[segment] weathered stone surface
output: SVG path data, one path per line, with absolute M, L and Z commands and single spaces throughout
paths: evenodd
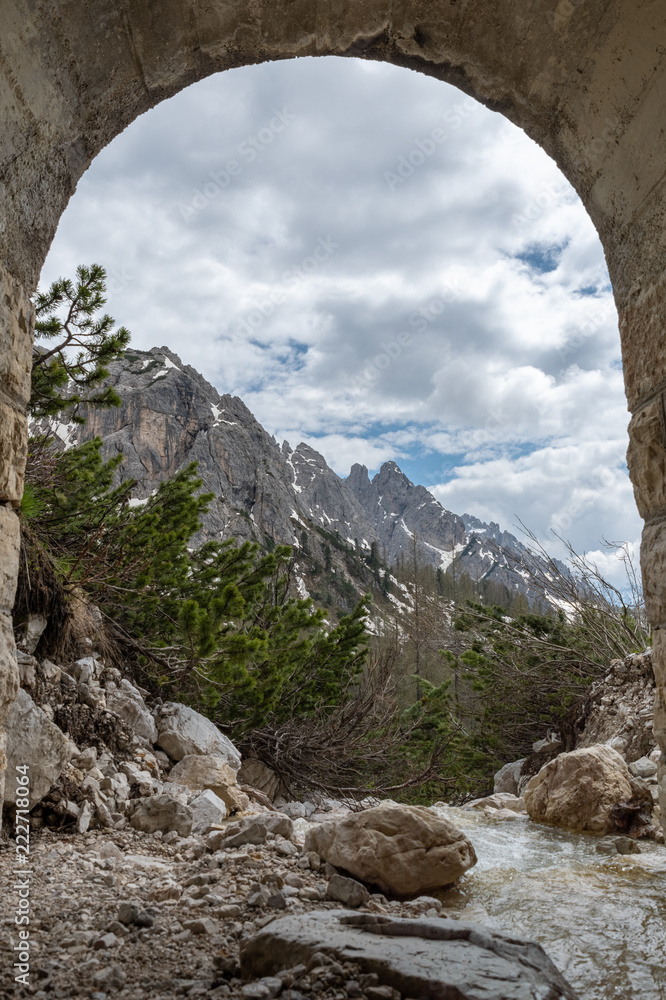
M 403 996 L 458 1000 L 575 1000 L 576 994 L 538 944 L 504 936 L 497 931 L 448 919 L 402 919 L 369 914 L 350 915 L 342 910 L 289 916 L 273 921 L 242 946 L 241 969 L 246 978 L 270 975 L 290 966 L 307 965 L 318 951 L 338 961 L 357 963 L 365 973 L 375 973 L 382 984 L 398 989 Z
M 24 689 L 20 689 L 9 710 L 6 722 L 8 735 L 8 778 L 5 791 L 5 802 L 15 803 L 16 784 L 15 779 L 17 765 L 29 765 L 31 807 L 40 801 L 60 775 L 72 756 L 73 744 L 51 720 L 45 712 L 35 704 L 31 697 Z
M 504 765 L 494 776 L 494 793 L 509 793 L 515 795 L 519 795 L 519 786 L 521 770 L 522 766 L 527 758 L 523 758 Z
M 531 779 L 524 794 L 527 811 L 533 820 L 550 824 L 574 831 L 606 834 L 618 830 L 613 817 L 613 808 L 632 800 L 635 791 L 626 763 L 617 751 L 605 745 L 601 745 L 561 754 L 544 766 L 540 772 Z
M 269 767 L 256 758 L 246 758 L 242 762 L 238 775 L 239 784 L 248 785 L 266 795 L 271 802 L 273 801 L 281 790 L 281 780 Z
M 339 820 L 328 821 L 308 831 L 305 840 L 304 851 L 313 851 L 334 866 L 344 869 L 364 882 L 377 885 L 385 891 L 402 895 L 429 891 L 450 884 L 475 864 L 477 859 L 473 846 L 464 834 L 447 821 L 423 807 L 387 803 L 349 815 Z
M 329 880 L 327 887 L 327 898 L 331 900 L 336 901 L 353 908 L 360 906 L 368 902 L 370 898 L 370 893 L 364 885 L 352 879 L 336 874 Z
M 666 522 L 661 521 L 654 523 L 647 523 L 643 529 L 641 541 L 641 565 L 643 585 L 643 593 L 647 615 L 650 622 L 655 626 L 666 626 Z
M 151 796 L 135 800 L 130 818 L 130 823 L 133 828 L 149 833 L 159 831 L 166 833 L 173 831 L 183 838 L 190 835 L 192 829 L 193 815 L 192 808 L 164 792 Z
M 19 505 L 23 492 L 23 478 L 27 454 L 28 430 L 26 417 L 0 398 L 0 503 L 10 502 L 14 505 Z
M 635 776 L 642 779 L 653 777 L 657 772 L 657 764 L 653 761 L 646 757 L 642 757 L 637 760 L 629 764 L 629 771 Z
M 503 792 L 484 797 L 467 803 L 465 809 L 477 809 L 494 811 L 509 810 L 518 814 L 525 811 L 525 803 L 523 798 L 508 792 Z
M 665 398 L 663 394 L 641 409 L 633 416 L 629 426 L 629 445 L 627 455 L 627 461 L 630 468 L 635 497 L 639 512 L 644 519 L 666 505 L 666 427 L 664 421 L 664 412 Z
M 0 263 L 0 386 L 3 392 L 20 407 L 27 403 L 30 393 L 30 379 L 32 356 L 32 337 L 35 313 L 34 307 L 25 291 Z
M 241 846 L 245 844 L 262 844 L 266 841 L 268 833 L 279 835 L 285 838 L 291 837 L 293 833 L 293 823 L 290 818 L 279 813 L 274 812 L 256 816 L 250 815 L 239 821 L 229 824 L 222 830 L 211 833 L 206 840 L 207 849 L 213 852 L 220 849 Z
M 168 702 L 161 706 L 157 719 L 158 735 L 156 743 L 175 760 L 179 761 L 189 754 L 211 755 L 219 757 L 236 772 L 240 767 L 241 759 L 238 751 L 230 740 L 218 730 L 216 726 L 207 718 L 184 704 Z
M 140 693 L 127 679 L 123 678 L 118 686 L 111 682 L 106 684 L 106 707 L 125 721 L 136 734 L 154 743 L 157 738 L 157 728 L 153 717 Z
M 20 531 L 19 520 L 13 509 L 0 503 L 0 611 L 10 612 L 13 607 L 17 583 L 18 563 L 20 544 Z
M 223 800 L 229 812 L 243 811 L 249 807 L 249 798 L 237 785 L 235 772 L 223 758 L 213 755 L 188 754 L 172 768 L 168 780 L 182 784 L 194 790 L 210 789 Z
M 630 409 L 634 410 L 641 400 L 645 399 L 663 382 L 666 375 L 666 345 L 663 334 L 664 315 L 666 315 L 666 276 L 661 269 L 653 280 L 638 281 L 635 293 L 624 307 L 619 310 L 619 326 L 622 339 L 624 380 Z M 629 468 L 633 478 L 633 462 Z M 645 498 L 649 504 L 649 495 Z
M 209 789 L 205 789 L 190 802 L 189 806 L 192 812 L 192 822 L 191 833 L 196 834 L 207 834 L 213 826 L 221 824 L 227 815 L 227 808 L 222 799 Z

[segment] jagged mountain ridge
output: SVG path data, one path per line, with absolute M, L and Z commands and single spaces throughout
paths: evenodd
M 166 478 L 195 460 L 206 490 L 216 494 L 197 540 L 234 538 L 285 543 L 302 548 L 302 533 L 319 528 L 366 552 L 374 542 L 382 559 L 390 566 L 411 555 L 416 542 L 419 560 L 445 570 L 455 557 L 457 569 L 477 580 L 493 578 L 515 592 L 530 593 L 522 566 L 529 552 L 513 535 L 466 514 L 459 516 L 445 509 L 423 486 L 414 486 L 394 462 L 386 462 L 371 481 L 366 467 L 355 464 L 346 480 L 339 477 L 316 450 L 301 442 L 294 451 L 287 441 L 279 445 L 238 397 L 219 393 L 205 378 L 166 347 L 144 351 L 130 350 L 111 366 L 109 381 L 123 400 L 120 408 L 88 411 L 85 426 L 60 425 L 57 432 L 66 445 L 101 436 L 105 458 L 123 452 L 122 477 L 136 479 L 136 498 L 146 498 Z

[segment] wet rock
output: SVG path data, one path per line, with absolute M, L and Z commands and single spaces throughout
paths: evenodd
M 368 902 L 370 898 L 370 894 L 366 887 L 355 880 L 336 874 L 329 881 L 327 887 L 326 898 L 335 901 L 340 902 L 347 906 L 354 908 L 358 907 Z
M 133 828 L 146 833 L 154 833 L 158 831 L 164 833 L 175 832 L 182 837 L 189 836 L 192 828 L 193 818 L 193 811 L 189 806 L 179 801 L 168 794 L 162 793 L 135 800 L 130 818 L 130 823 Z
M 516 813 L 520 813 L 525 812 L 525 804 L 524 799 L 513 794 L 504 792 L 506 793 L 495 793 L 491 796 L 487 796 L 473 801 L 466 804 L 463 808 L 476 810 L 478 809 L 494 811 L 501 810 L 510 810 Z
M 168 780 L 184 785 L 193 790 L 209 789 L 224 802 L 229 812 L 244 811 L 249 807 L 249 798 L 238 786 L 234 769 L 222 757 L 211 755 L 188 754 L 172 768 Z
M 63 732 L 53 723 L 45 712 L 37 706 L 26 690 L 20 688 L 14 701 L 10 704 L 5 724 L 7 735 L 7 774 L 12 776 L 12 780 L 6 780 L 5 803 L 15 803 L 17 785 L 13 777 L 17 774 L 16 765 L 27 765 L 30 782 L 30 792 L 29 799 L 31 808 L 41 800 L 60 776 L 76 748 Z
M 602 745 L 561 754 L 542 768 L 530 781 L 524 794 L 527 811 L 532 819 L 574 831 L 605 834 L 619 830 L 620 815 L 613 815 L 614 807 L 630 803 L 635 794 L 635 788 L 626 764 L 620 755 L 610 747 Z
M 245 978 L 273 975 L 290 966 L 308 963 L 316 953 L 322 952 L 341 963 L 354 962 L 364 974 L 375 973 L 379 985 L 398 990 L 404 996 L 479 998 L 486 997 L 496 1000 L 577 1000 L 576 995 L 539 945 L 471 924 L 445 919 L 400 919 L 370 914 L 349 915 L 342 911 L 312 911 L 306 914 L 288 916 L 272 921 L 241 948 L 241 968 Z
M 189 754 L 211 755 L 221 758 L 234 772 L 238 772 L 241 762 L 240 753 L 229 739 L 221 733 L 209 719 L 184 704 L 168 702 L 160 706 L 157 719 L 158 736 L 156 742 L 172 759 L 179 761 Z
M 627 837 L 604 837 L 596 844 L 596 848 L 597 853 L 613 855 L 621 855 L 638 854 L 642 853 L 639 844 L 631 838 Z
M 127 678 L 123 678 L 117 686 L 114 682 L 108 682 L 106 686 L 106 704 L 108 709 L 117 715 L 138 735 L 152 743 L 156 741 L 158 733 L 155 721 L 139 691 L 130 682 Z
M 385 891 L 402 895 L 426 891 L 449 885 L 475 864 L 477 859 L 473 846 L 466 836 L 448 821 L 439 817 L 426 808 L 386 803 L 345 817 L 339 820 L 328 821 L 308 831 L 304 847 L 306 852 L 313 851 L 330 864 L 343 869 L 364 882 L 377 885 Z

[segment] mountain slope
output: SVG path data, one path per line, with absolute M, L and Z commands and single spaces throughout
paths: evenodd
M 294 451 L 287 441 L 279 446 L 238 397 L 219 394 L 196 369 L 182 363 L 176 354 L 164 347 L 145 352 L 131 350 L 111 367 L 110 381 L 122 399 L 120 408 L 89 411 L 85 426 L 61 425 L 58 432 L 65 445 L 101 436 L 105 457 L 123 453 L 122 478 L 136 478 L 136 498 L 149 496 L 161 481 L 195 460 L 206 490 L 216 495 L 196 542 L 214 538 L 255 539 L 263 544 L 286 543 L 300 551 L 301 589 L 315 589 L 323 565 L 348 605 L 352 594 L 368 588 L 366 568 L 371 550 L 389 567 L 413 559 L 415 546 L 418 560 L 445 572 L 454 561 L 455 573 L 466 573 L 474 580 L 492 579 L 512 592 L 532 596 L 524 565 L 530 556 L 525 546 L 509 533 L 466 514 L 459 516 L 445 509 L 424 487 L 413 485 L 394 462 L 385 463 L 371 481 L 366 467 L 355 464 L 346 480 L 337 476 L 318 452 L 301 442 Z

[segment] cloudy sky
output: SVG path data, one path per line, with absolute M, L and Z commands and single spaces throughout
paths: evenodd
M 223 391 L 239 395 L 277 440 L 307 441 L 344 477 L 356 460 L 374 470 L 391 458 L 454 512 L 466 511 L 511 528 L 519 518 L 546 541 L 554 529 L 583 551 L 599 550 L 602 538 L 635 541 L 641 529 L 625 467 L 627 413 L 622 385 L 617 319 L 600 242 L 577 196 L 545 153 L 510 123 L 447 85 L 397 67 L 326 57 L 231 70 L 192 87 L 139 119 L 100 155 L 82 179 L 61 224 L 42 274 L 43 285 L 83 263 L 101 262 L 110 274 L 110 313 L 130 328 L 136 348 L 167 345 Z

